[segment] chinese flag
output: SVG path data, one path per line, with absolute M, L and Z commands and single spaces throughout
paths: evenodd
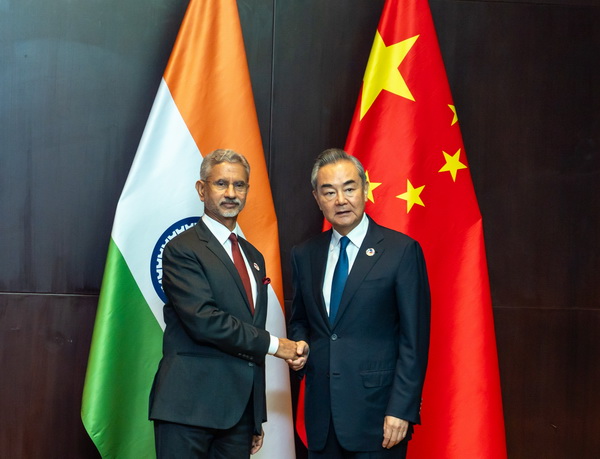
M 388 0 L 385 4 L 368 63 L 345 149 L 360 159 L 365 166 L 370 184 L 366 211 L 379 223 L 407 234 L 419 241 L 423 248 L 427 262 L 432 298 L 431 346 L 422 404 L 422 426 L 417 427 L 409 448 L 409 458 L 506 458 L 506 448 L 497 355 L 481 218 L 466 157 L 455 107 L 453 103 L 428 3 L 424 0 Z

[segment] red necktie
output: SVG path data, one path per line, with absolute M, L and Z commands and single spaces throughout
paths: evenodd
M 233 258 L 234 264 L 240 276 L 246 292 L 249 301 L 251 314 L 254 314 L 254 306 L 253 301 L 251 284 L 247 269 L 240 250 L 239 247 L 237 237 L 235 233 L 231 233 L 229 237 L 231 244 Z

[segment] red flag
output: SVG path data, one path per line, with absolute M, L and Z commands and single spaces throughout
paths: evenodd
M 422 426 L 418 426 L 409 448 L 409 458 L 479 458 L 494 459 L 507 458 L 497 356 L 481 217 L 475 195 L 454 105 L 449 88 L 428 4 L 425 0 L 387 0 L 376 35 L 345 148 L 364 163 L 370 184 L 367 212 L 379 223 L 412 236 L 421 243 L 426 257 L 432 297 L 431 345 L 422 406 Z M 306 442 L 303 414 L 303 392 L 301 387 L 298 406 L 297 425 L 298 435 Z
M 388 0 L 385 4 L 363 81 L 362 87 L 345 148 L 364 164 L 370 182 L 369 199 L 366 210 L 378 223 L 405 233 L 421 242 L 427 262 L 432 298 L 431 346 L 422 404 L 422 426 L 417 427 L 409 448 L 409 456 L 416 458 L 507 458 L 495 336 L 483 237 L 482 221 L 474 191 L 455 108 L 452 99 L 428 3 L 424 0 Z

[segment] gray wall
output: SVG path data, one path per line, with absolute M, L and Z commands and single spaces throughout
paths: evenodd
M 599 392 L 600 267 L 598 199 L 600 195 L 600 85 L 596 70 L 600 53 L 600 4 L 594 0 L 522 1 L 430 1 L 484 221 L 502 381 L 509 458 L 593 458 L 600 452 Z M 98 295 L 115 208 L 187 3 L 183 0 L 0 0 L 0 458 L 97 458 L 79 418 L 80 399 Z M 321 229 L 321 217 L 310 195 L 308 176 L 312 160 L 324 147 L 343 146 L 384 0 L 238 0 L 260 123 L 279 221 L 286 302 L 290 300 L 289 253 L 292 246 Z

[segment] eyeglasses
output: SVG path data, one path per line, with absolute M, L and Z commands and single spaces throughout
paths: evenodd
M 223 191 L 228 190 L 232 185 L 236 193 L 244 194 L 248 191 L 249 185 L 248 183 L 242 181 L 238 181 L 231 183 L 227 181 L 223 180 L 212 181 L 206 180 L 202 180 L 205 182 L 210 184 L 215 191 Z

